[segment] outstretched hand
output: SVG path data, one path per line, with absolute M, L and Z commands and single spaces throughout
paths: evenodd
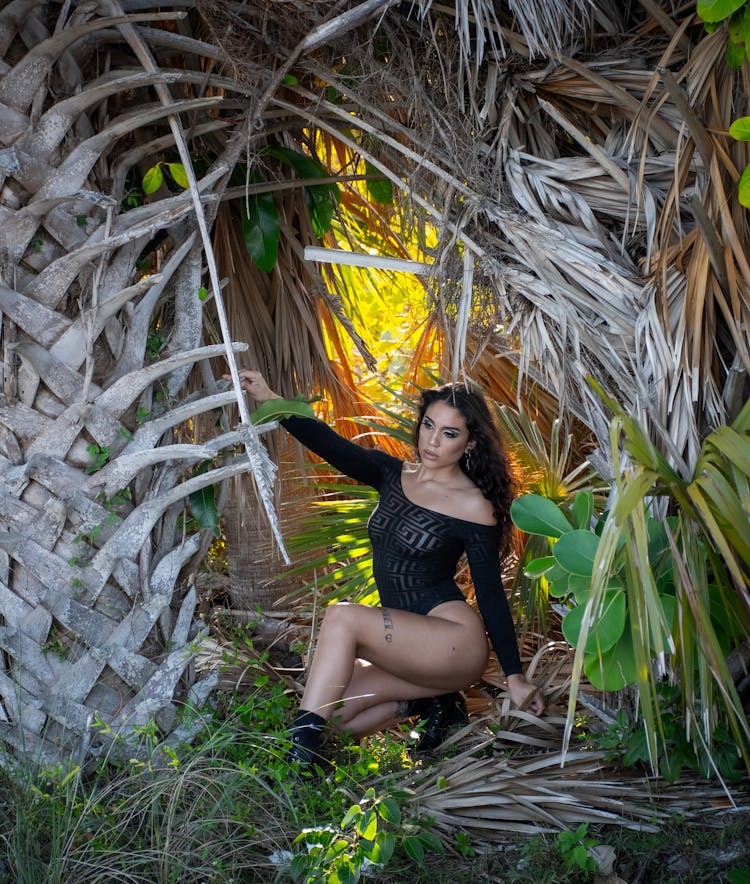
M 280 398 L 278 394 L 271 390 L 262 374 L 257 371 L 244 369 L 239 371 L 240 384 L 242 389 L 247 392 L 259 403 L 276 398 Z M 223 379 L 231 379 L 231 375 L 225 374 Z
M 538 716 L 544 712 L 545 705 L 543 696 L 539 688 L 533 683 L 528 681 L 525 676 L 520 674 L 508 676 L 508 689 L 512 700 L 519 709 L 529 711 Z

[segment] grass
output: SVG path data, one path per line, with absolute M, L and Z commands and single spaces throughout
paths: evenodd
M 505 843 L 482 847 L 457 831 L 439 845 L 429 819 L 408 816 L 407 796 L 388 781 L 391 774 L 413 763 L 402 739 L 385 735 L 360 748 L 334 747 L 341 763 L 326 779 L 299 778 L 283 758 L 287 743 L 278 731 L 265 731 L 257 725 L 276 725 L 286 712 L 287 698 L 280 691 L 265 689 L 237 706 L 232 717 L 213 718 L 199 744 L 176 754 L 166 766 L 100 763 L 93 771 L 27 769 L 21 780 L 0 779 L 0 800 L 5 811 L 0 818 L 0 881 L 21 884 L 44 882 L 166 884 L 292 881 L 289 862 L 295 856 L 296 881 L 356 881 L 359 867 L 379 837 L 382 848 L 392 851 L 384 871 L 366 875 L 370 884 L 452 884 L 457 880 L 501 881 L 509 884 L 593 881 L 593 874 L 569 859 L 559 834 L 510 835 Z M 606 826 L 584 827 L 588 843 L 610 845 L 616 851 L 615 872 L 627 882 L 746 884 L 750 879 L 750 812 L 692 821 L 677 818 L 653 834 Z M 356 806 L 356 820 L 346 823 L 347 811 Z M 306 847 L 323 841 L 325 849 Z M 154 759 L 160 756 L 154 740 Z
M 26 768 L 14 779 L 0 773 L 0 882 L 18 884 L 53 882 L 150 884 L 316 882 L 356 882 L 368 858 L 385 862 L 381 872 L 371 866 L 364 880 L 376 884 L 447 884 L 467 880 L 546 884 L 594 881 L 582 845 L 610 845 L 616 851 L 615 872 L 628 883 L 683 884 L 708 881 L 747 884 L 750 880 L 750 813 L 725 814 L 696 821 L 675 819 L 651 833 L 584 824 L 579 834 L 509 835 L 505 844 L 481 845 L 459 830 L 440 837 L 432 820 L 419 816 L 419 804 L 403 785 L 403 770 L 414 764 L 405 741 L 397 735 L 382 735 L 360 747 L 333 744 L 337 765 L 325 778 L 302 778 L 284 759 L 288 744 L 283 732 L 293 703 L 282 687 L 261 677 L 243 700 L 231 699 L 209 719 L 198 743 L 165 754 L 154 729 L 144 729 L 142 738 L 151 752 L 151 762 L 103 759 L 90 770 Z
M 230 716 L 222 709 L 210 721 L 197 745 L 165 754 L 153 730 L 143 733 L 151 752 L 151 762 L 102 760 L 93 770 L 25 767 L 14 782 L 5 774 L 0 781 L 0 800 L 6 812 L 0 816 L 0 881 L 12 882 L 161 882 L 290 881 L 288 864 L 274 862 L 274 857 L 298 856 L 304 861 L 311 855 L 303 842 L 294 843 L 305 830 L 312 830 L 317 842 L 330 830 L 362 855 L 363 830 L 340 824 L 352 806 L 379 809 L 381 840 L 388 835 L 407 866 L 411 838 L 427 849 L 433 839 L 418 821 L 400 817 L 399 795 L 371 789 L 370 781 L 389 770 L 403 767 L 403 743 L 377 740 L 370 751 L 347 750 L 346 763 L 325 779 L 303 778 L 285 759 L 284 719 L 290 702 L 279 686 L 261 686 L 241 703 L 234 703 Z

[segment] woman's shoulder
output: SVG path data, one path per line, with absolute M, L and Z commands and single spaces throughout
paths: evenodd
M 496 520 L 492 503 L 485 497 L 477 486 L 471 483 L 471 487 L 467 489 L 467 493 L 460 495 L 457 501 L 458 506 L 466 514 L 459 517 L 467 521 L 485 526 L 491 528 L 496 526 Z
M 408 491 L 408 496 L 412 502 L 446 516 L 465 522 L 492 529 L 497 525 L 492 504 L 482 493 L 480 489 L 467 476 L 463 476 L 457 481 L 449 486 L 435 483 L 421 487 L 416 479 L 420 469 L 419 464 L 404 462 L 401 473 L 403 484 Z

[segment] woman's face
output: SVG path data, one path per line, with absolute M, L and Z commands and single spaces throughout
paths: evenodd
M 420 459 L 425 466 L 438 467 L 450 466 L 458 462 L 464 453 L 469 442 L 469 434 L 464 417 L 457 409 L 442 401 L 438 401 L 431 404 L 426 411 L 419 429 L 418 446 Z

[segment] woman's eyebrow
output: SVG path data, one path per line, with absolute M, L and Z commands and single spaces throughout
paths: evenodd
M 461 432 L 462 428 L 451 426 L 444 426 L 440 429 L 447 430 L 453 430 L 457 432 Z M 428 415 L 425 415 L 422 422 L 427 421 L 437 426 L 436 421 Z

